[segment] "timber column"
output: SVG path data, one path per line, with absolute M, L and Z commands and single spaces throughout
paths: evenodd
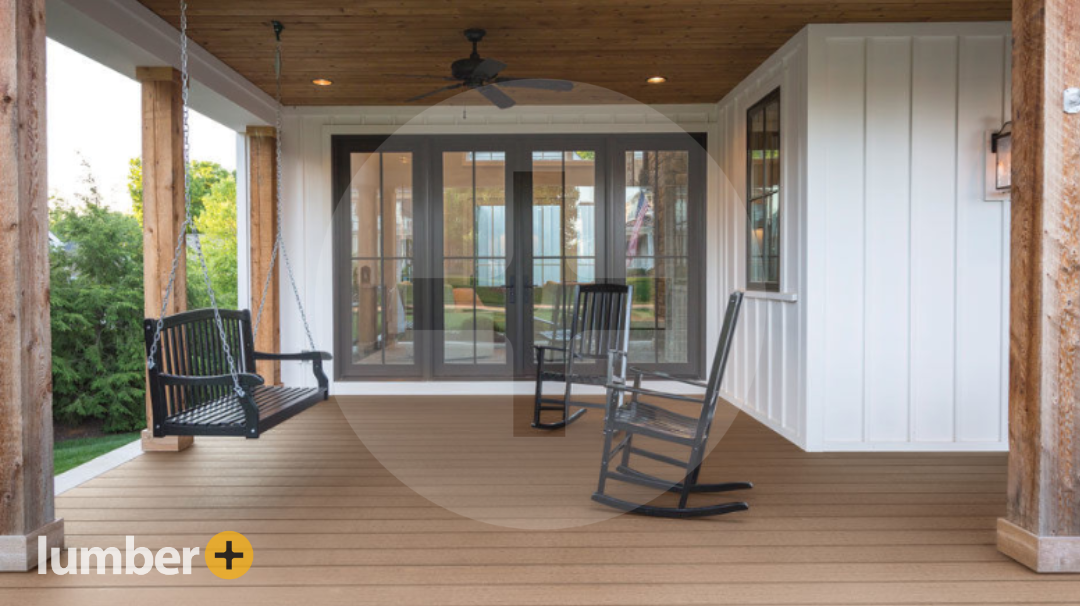
M 268 287 L 265 282 L 275 243 L 278 224 L 276 197 L 276 146 L 277 136 L 275 128 L 264 126 L 249 126 L 247 130 L 249 157 L 250 198 L 251 282 L 251 309 L 254 319 L 263 304 L 259 329 L 255 337 L 255 349 L 260 352 L 280 353 L 279 273 L 277 269 L 283 261 L 278 257 Z M 281 385 L 280 361 L 260 360 L 256 362 L 257 373 L 270 385 Z M 261 297 L 266 286 L 266 302 L 262 302 Z
M 184 185 L 182 88 L 180 73 L 171 67 L 138 67 L 135 75 L 142 84 L 142 177 L 144 245 L 144 297 L 146 318 L 156 318 L 160 315 L 163 297 L 168 283 L 175 247 L 185 215 Z M 192 445 L 192 436 L 170 436 L 156 439 L 152 434 L 153 419 L 149 390 L 147 390 L 146 411 L 148 429 L 143 431 L 142 446 L 144 451 L 180 451 Z M 181 254 L 166 315 L 171 315 L 187 309 L 186 276 L 186 247 Z
M 38 536 L 45 536 L 47 548 L 64 546 L 63 521 L 55 519 L 54 502 L 50 311 L 49 286 L 50 280 L 46 160 L 45 0 L 7 0 L 0 3 L 0 571 L 28 571 L 38 565 Z
M 1007 517 L 998 521 L 997 541 L 999 550 L 1038 572 L 1080 572 L 1080 331 L 1080 113 L 1067 113 L 1064 98 L 1067 87 L 1080 87 L 1080 11 L 1073 0 L 1013 0 L 1013 106 L 1009 407 L 1009 459 Z

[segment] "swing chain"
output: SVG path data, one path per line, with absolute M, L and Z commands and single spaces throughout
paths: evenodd
M 283 237 L 282 222 L 284 216 L 282 190 L 282 120 L 281 33 L 284 28 L 280 22 L 272 21 L 276 38 L 275 55 L 276 93 L 275 140 L 275 187 L 277 220 L 275 241 L 255 321 L 254 332 L 258 333 L 266 297 L 279 251 L 282 257 L 311 351 L 315 351 L 316 347 L 299 291 Z
M 223 351 L 225 355 L 233 383 L 233 389 L 238 398 L 243 398 L 245 393 L 240 383 L 239 374 L 229 345 L 204 254 L 202 250 L 198 229 L 193 220 L 191 198 L 191 176 L 189 162 L 190 152 L 189 101 L 190 80 L 188 66 L 187 1 L 180 0 L 180 45 L 183 145 L 185 219 L 181 226 L 160 314 L 156 323 L 153 340 L 147 361 L 148 369 L 155 368 L 154 357 L 160 342 L 163 323 L 176 278 L 180 257 L 188 228 L 191 232 L 192 243 L 201 267 Z

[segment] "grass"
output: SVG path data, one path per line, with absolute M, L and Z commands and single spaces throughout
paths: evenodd
M 56 442 L 54 446 L 54 474 L 58 475 L 102 455 L 139 439 L 140 432 L 123 433 L 95 437 L 70 439 Z

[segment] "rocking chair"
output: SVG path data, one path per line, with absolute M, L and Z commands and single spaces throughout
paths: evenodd
M 581 365 L 606 360 L 611 349 L 624 350 L 628 347 L 632 286 L 605 284 L 590 284 L 577 287 L 571 328 L 563 347 L 547 345 L 535 346 L 537 369 L 533 427 L 548 430 L 562 428 L 580 418 L 588 408 L 605 408 L 604 404 L 572 400 L 572 389 L 575 384 L 604 386 L 609 379 L 603 372 L 581 373 Z M 557 381 L 565 384 L 562 398 L 544 397 L 542 391 L 543 381 Z M 557 370 L 550 369 L 549 353 L 562 353 L 562 367 Z M 541 414 L 550 411 L 562 413 L 558 421 L 547 423 L 541 422 Z M 570 406 L 580 408 L 571 414 Z
M 686 518 L 717 515 L 748 510 L 746 502 L 731 502 L 698 507 L 687 507 L 690 494 L 722 492 L 753 488 L 750 482 L 699 484 L 698 478 L 719 396 L 719 391 L 730 350 L 744 293 L 736 292 L 729 299 L 719 343 L 707 383 L 683 379 L 666 374 L 632 368 L 629 372 L 635 376 L 633 387 L 616 377 L 615 367 L 625 365 L 626 351 L 612 351 L 608 364 L 608 373 L 612 378 L 608 385 L 607 415 L 605 420 L 604 445 L 598 487 L 592 498 L 599 503 L 628 512 L 657 517 Z M 663 507 L 634 503 L 604 493 L 609 479 L 680 494 L 677 507 Z M 641 388 L 642 376 L 651 376 L 701 387 L 706 390 L 703 399 L 677 394 L 665 393 Z M 683 481 L 673 482 L 633 469 L 630 464 L 632 454 L 680 468 Z M 690 450 L 686 461 L 635 446 L 634 439 L 637 435 L 684 446 Z M 657 403 L 641 401 L 641 395 L 654 400 L 685 402 L 701 407 L 698 416 L 688 416 Z M 621 452 L 621 460 L 614 471 L 608 469 L 612 459 Z M 613 448 L 612 444 L 619 433 L 626 434 Z

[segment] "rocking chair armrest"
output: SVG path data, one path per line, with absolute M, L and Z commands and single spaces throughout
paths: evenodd
M 655 377 L 667 380 L 674 381 L 702 388 L 707 388 L 707 384 L 701 381 L 679 377 L 663 372 L 647 370 L 635 367 L 631 367 L 628 372 L 635 374 Z
M 682 395 L 662 392 L 640 388 L 620 383 L 609 383 L 605 386 L 610 390 L 634 394 L 637 396 L 645 396 L 680 401 L 688 402 L 701 405 L 704 404 L 703 400 Z
M 538 361 L 555 362 L 554 360 L 548 360 L 547 352 L 560 352 L 564 354 L 568 353 L 567 348 L 548 345 L 534 345 L 533 347 Z
M 257 360 L 292 361 L 308 361 L 318 359 L 324 361 L 333 360 L 332 355 L 326 352 L 318 351 L 305 351 L 297 353 L 267 353 L 255 351 L 253 357 Z
M 189 376 L 166 374 L 158 374 L 158 379 L 163 385 L 183 387 L 220 386 L 233 386 L 233 380 L 231 375 Z M 238 378 L 242 387 L 252 387 L 264 384 L 264 379 L 258 375 L 247 373 L 238 373 Z

